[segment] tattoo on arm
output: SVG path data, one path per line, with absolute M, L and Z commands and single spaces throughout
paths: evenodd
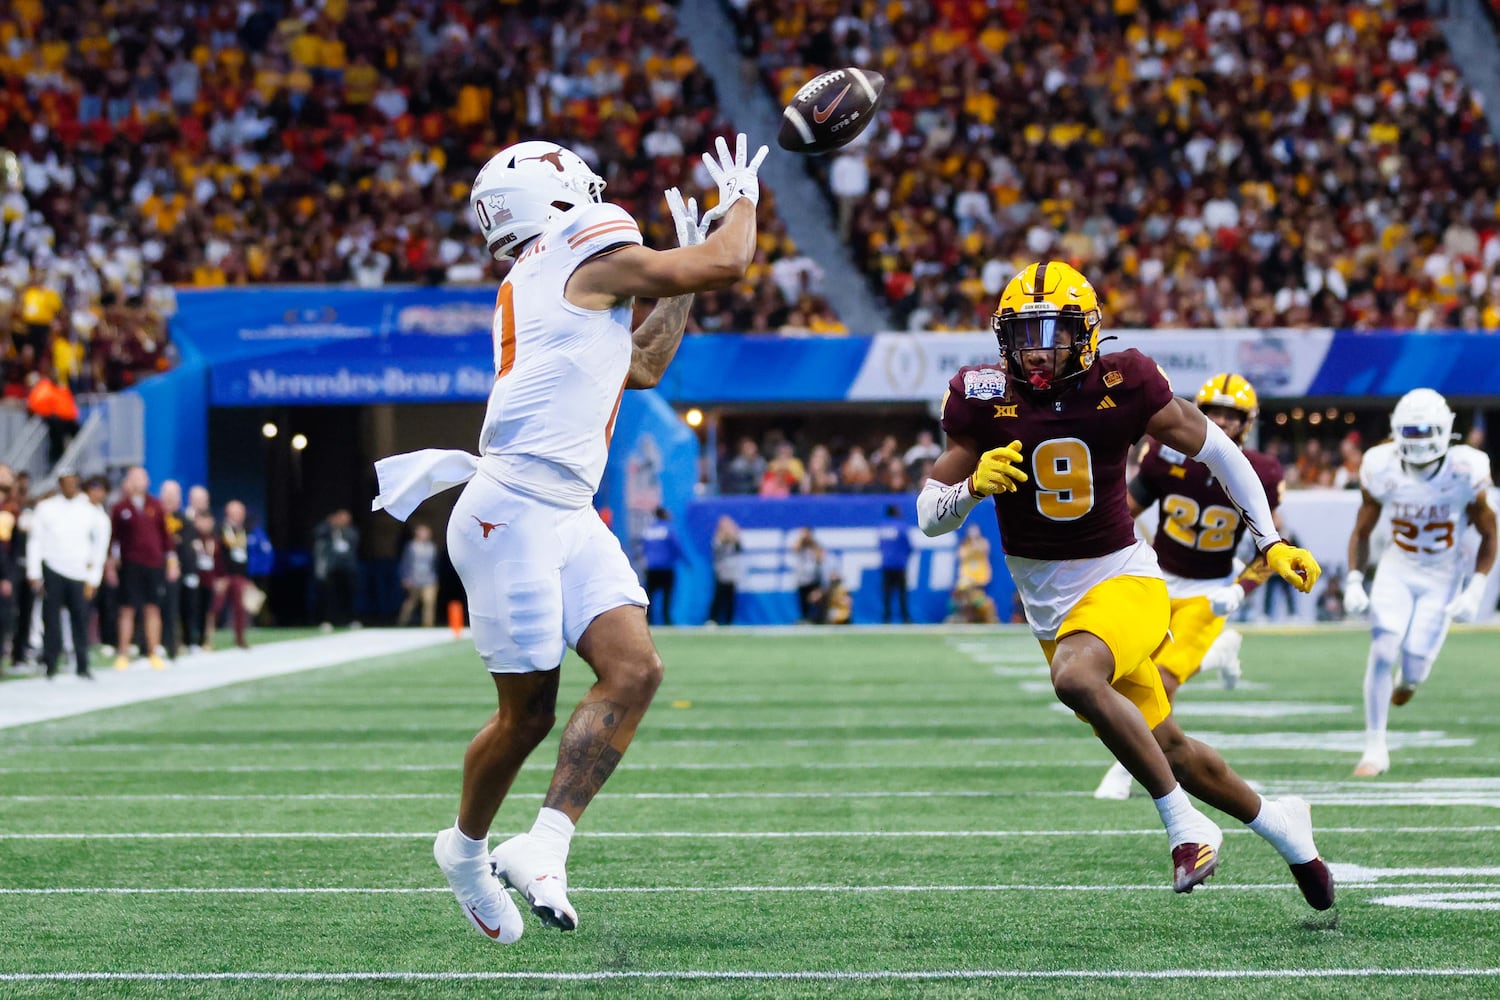
M 544 803 L 549 808 L 573 807 L 581 810 L 590 803 L 621 760 L 623 752 L 611 744 L 626 716 L 627 705 L 608 701 L 598 701 L 581 704 L 569 722 L 561 738 L 558 765 Z
M 657 384 L 680 345 L 694 297 L 691 293 L 659 300 L 652 311 L 632 333 L 633 346 L 627 388 L 644 388 Z

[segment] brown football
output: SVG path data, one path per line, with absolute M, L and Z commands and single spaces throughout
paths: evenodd
M 783 149 L 804 154 L 825 153 L 845 145 L 861 133 L 873 120 L 885 82 L 882 74 L 853 67 L 824 72 L 799 89 L 783 113 L 778 142 Z

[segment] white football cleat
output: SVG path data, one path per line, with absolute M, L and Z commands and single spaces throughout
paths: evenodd
M 1243 635 L 1233 628 L 1226 628 L 1215 640 L 1206 652 L 1199 668 L 1206 672 L 1217 670 L 1220 674 L 1222 684 L 1227 691 L 1235 688 L 1241 676 L 1241 667 L 1239 655 L 1243 640 Z
M 1373 777 L 1387 772 L 1390 767 L 1390 762 L 1388 750 L 1383 748 L 1367 748 L 1354 770 L 1353 774 L 1357 777 Z
M 507 945 L 519 940 L 524 930 L 524 923 L 518 909 L 504 887 L 492 872 L 488 856 L 482 855 L 472 858 L 463 856 L 452 842 L 457 833 L 452 827 L 437 834 L 433 849 L 434 856 L 471 924 L 490 940 Z
M 565 870 L 565 857 L 550 849 L 536 837 L 528 833 L 515 836 L 497 846 L 490 854 L 494 874 L 521 894 L 545 925 L 566 931 L 577 929 L 578 916 L 567 897 L 567 878 Z
M 1094 798 L 1104 800 L 1127 800 L 1131 796 L 1134 779 L 1128 770 L 1117 761 L 1108 770 L 1093 794 Z

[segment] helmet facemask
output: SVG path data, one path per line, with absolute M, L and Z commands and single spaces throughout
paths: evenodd
M 1445 455 L 1450 443 L 1450 430 L 1438 424 L 1408 424 L 1393 428 L 1397 447 L 1403 462 L 1415 466 L 1427 465 L 1440 459 Z
M 1425 466 L 1443 458 L 1450 446 L 1455 416 L 1441 395 L 1430 389 L 1417 389 L 1408 393 L 1399 401 L 1392 415 L 1392 433 L 1402 461 L 1411 466 Z
M 1060 311 L 1049 305 L 1041 309 L 1029 309 L 1024 306 L 1020 312 L 1008 309 L 992 317 L 992 326 L 1007 366 L 1013 377 L 1024 386 L 1036 391 L 1045 392 L 1064 388 L 1081 377 L 1094 360 L 1096 353 L 1093 336 L 1100 323 L 1098 309 L 1091 310 L 1092 316 L 1075 307 L 1065 307 Z M 1032 371 L 1026 356 L 1041 351 L 1051 351 L 1053 361 L 1048 372 Z
M 1198 408 L 1212 421 L 1215 411 L 1221 411 L 1226 418 L 1232 415 L 1240 420 L 1238 430 L 1234 432 L 1220 424 L 1230 438 L 1243 448 L 1245 439 L 1258 416 L 1258 397 L 1253 386 L 1244 376 L 1231 372 L 1221 372 L 1208 379 L 1197 392 L 1195 400 Z

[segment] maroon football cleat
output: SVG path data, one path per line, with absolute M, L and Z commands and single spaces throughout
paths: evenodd
M 1217 848 L 1213 844 L 1189 842 L 1178 845 L 1172 848 L 1174 875 L 1173 890 L 1179 893 L 1188 893 L 1215 873 L 1219 860 Z
M 1332 873 L 1320 857 L 1306 863 L 1289 865 L 1292 874 L 1307 903 L 1316 910 L 1322 911 L 1331 908 L 1335 901 L 1335 886 Z

